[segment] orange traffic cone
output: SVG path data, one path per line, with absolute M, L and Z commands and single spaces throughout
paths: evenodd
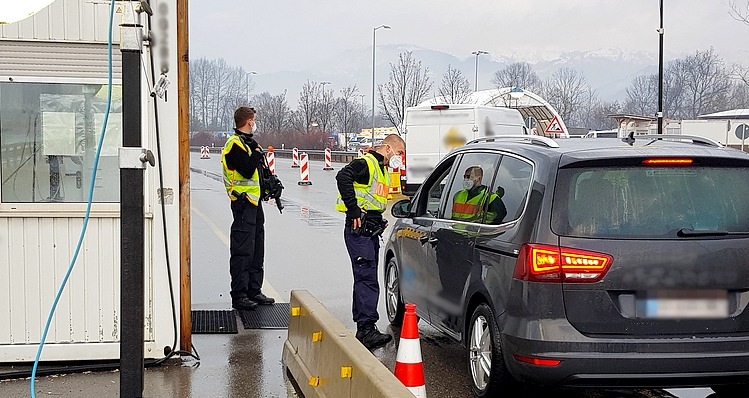
M 426 398 L 425 381 L 419 338 L 416 313 L 415 310 L 416 304 L 405 304 L 406 311 L 404 317 L 394 372 L 396 377 L 418 398 Z

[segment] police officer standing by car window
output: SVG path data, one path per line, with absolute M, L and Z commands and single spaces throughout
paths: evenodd
M 233 216 L 230 238 L 230 266 L 232 307 L 241 310 L 253 310 L 259 305 L 271 305 L 275 300 L 266 296 L 261 292 L 264 275 L 264 215 L 260 199 L 261 193 L 259 170 L 263 161 L 262 149 L 252 137 L 257 128 L 255 121 L 255 111 L 252 107 L 238 107 L 234 114 L 235 124 L 234 134 L 229 136 L 222 151 L 222 161 L 225 186 L 230 199 Z
M 387 205 L 390 181 L 386 166 L 398 168 L 402 165 L 401 157 L 405 152 L 405 141 L 395 133 L 387 136 L 376 150 L 370 150 L 361 157 L 354 160 L 340 170 L 336 177 L 339 194 L 336 206 L 336 210 L 346 213 L 344 239 L 352 264 L 354 280 L 352 309 L 353 319 L 357 325 L 356 338 L 366 347 L 370 349 L 385 345 L 392 339 L 392 335 L 381 333 L 375 324 L 379 317 L 377 307 L 379 295 L 378 268 L 379 237 L 387 224 L 382 215 Z

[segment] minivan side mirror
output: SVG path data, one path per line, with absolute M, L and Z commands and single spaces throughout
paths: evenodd
M 403 199 L 394 203 L 391 208 L 391 213 L 394 217 L 399 218 L 404 218 L 409 217 L 409 211 L 411 203 L 410 199 Z

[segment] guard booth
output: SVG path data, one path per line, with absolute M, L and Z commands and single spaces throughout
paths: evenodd
M 0 28 L 0 363 L 33 361 L 55 296 L 72 259 L 83 223 L 98 139 L 107 106 L 109 4 L 82 0 L 58 0 L 32 17 Z M 122 147 L 122 96 L 119 39 L 121 14 L 117 13 L 113 25 L 113 78 L 112 101 L 95 182 L 90 218 L 79 256 L 56 310 L 40 360 L 44 361 L 119 359 L 120 330 L 120 193 L 118 147 Z M 159 189 L 158 166 L 145 169 L 145 358 L 160 358 L 179 333 L 173 326 L 173 312 L 179 325 L 179 308 L 172 308 L 168 281 L 173 280 L 176 307 L 180 304 L 179 279 L 179 235 L 177 107 L 177 85 L 167 88 L 168 103 L 157 98 L 165 190 Z M 164 27 L 155 56 L 155 64 L 169 67 L 168 76 L 176 82 L 176 4 L 175 0 L 151 1 L 162 12 L 152 18 Z M 154 101 L 145 82 L 154 82 L 147 67 L 151 55 L 147 46 L 143 53 L 142 86 L 142 145 L 156 153 Z M 165 266 L 165 248 L 172 254 L 170 276 Z M 161 199 L 165 204 L 166 227 L 162 222 Z M 170 232 L 165 243 L 163 228 Z

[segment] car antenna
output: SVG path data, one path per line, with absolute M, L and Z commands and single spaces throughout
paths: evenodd
M 623 138 L 622 141 L 630 145 L 631 146 L 634 144 L 635 140 L 634 135 L 634 131 L 631 131 L 626 138 Z

